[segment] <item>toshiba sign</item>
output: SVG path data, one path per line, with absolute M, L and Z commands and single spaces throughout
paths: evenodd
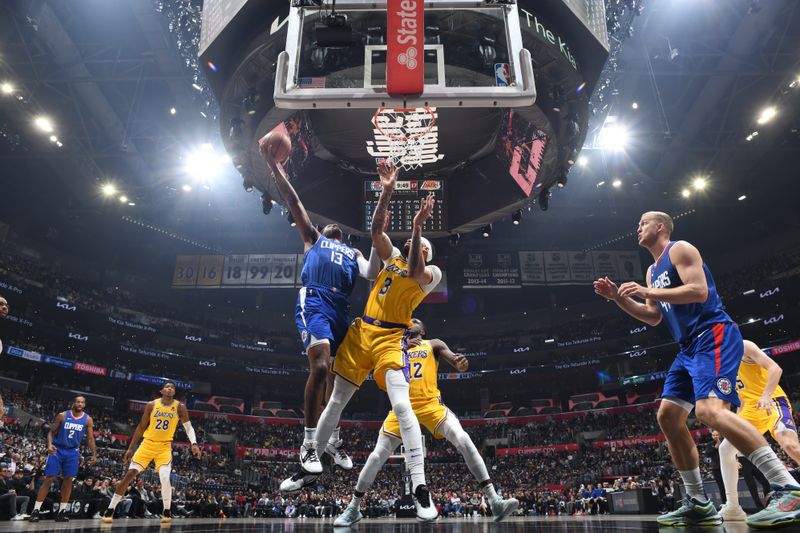
M 422 94 L 424 87 L 424 17 L 422 0 L 389 0 L 387 6 L 387 92 L 393 96 Z

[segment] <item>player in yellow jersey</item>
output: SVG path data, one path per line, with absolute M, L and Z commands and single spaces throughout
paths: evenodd
M 800 464 L 800 443 L 790 404 L 786 394 L 779 384 L 782 373 L 780 366 L 765 353 L 753 342 L 744 340 L 744 355 L 739 368 L 737 379 L 737 389 L 741 404 L 737 413 L 753 425 L 762 435 L 768 431 L 794 461 Z M 719 446 L 721 473 L 725 488 L 727 501 L 720 513 L 725 521 L 743 521 L 747 517 L 738 500 L 738 468 L 736 456 L 739 451 L 726 439 Z
M 190 421 L 188 411 L 185 405 L 174 398 L 176 387 L 174 383 L 168 381 L 161 388 L 161 398 L 147 403 L 140 422 L 137 427 L 123 458 L 123 463 L 131 462 L 127 473 L 115 488 L 115 493 L 107 509 L 102 516 L 102 523 L 112 523 L 115 508 L 136 476 L 152 463 L 160 478 L 163 507 L 161 523 L 171 523 L 171 500 L 172 492 L 170 480 L 172 461 L 172 441 L 179 422 L 183 425 L 191 445 L 192 452 L 197 459 L 202 455 L 197 445 L 195 433 Z M 135 452 L 133 451 L 140 438 L 144 439 Z
M 422 228 L 432 213 L 435 201 L 432 195 L 422 200 L 413 221 L 412 237 L 405 244 L 403 252 L 394 247 L 385 232 L 388 208 L 397 180 L 398 171 L 391 162 L 381 162 L 378 167 L 382 190 L 372 220 L 371 231 L 374 248 L 383 262 L 383 268 L 378 275 L 367 302 L 363 316 L 354 320 L 336 354 L 333 369 L 335 375 L 334 388 L 328 403 L 319 419 L 315 436 L 315 446 L 327 443 L 333 429 L 338 423 L 344 408 L 371 371 L 378 386 L 387 393 L 393 410 L 399 421 L 400 433 L 408 455 L 407 463 L 411 477 L 417 516 L 422 520 L 434 520 L 438 515 L 425 482 L 421 431 L 409 400 L 408 329 L 411 325 L 412 313 L 430 291 L 441 281 L 442 273 L 438 267 L 425 264 L 433 259 L 433 248 L 422 236 Z M 280 490 L 287 493 L 296 492 L 316 479 L 301 471 L 281 483 Z
M 438 386 L 438 374 L 439 360 L 443 360 L 458 371 L 463 372 L 468 369 L 468 360 L 461 354 L 453 353 L 444 341 L 437 339 L 423 340 L 426 335 L 425 325 L 419 319 L 412 319 L 413 325 L 409 330 L 409 341 L 416 346 L 408 350 L 410 366 L 410 398 L 412 407 L 420 423 L 437 439 L 445 438 L 454 445 L 464 458 L 470 471 L 478 482 L 489 504 L 495 521 L 499 521 L 513 513 L 520 503 L 514 498 L 503 499 L 498 496 L 490 479 L 485 463 L 468 434 L 464 431 L 457 418 L 443 403 Z M 375 449 L 370 455 L 358 478 L 353 498 L 348 506 L 333 524 L 338 527 L 349 527 L 361 520 L 360 502 L 382 467 L 401 442 L 397 417 L 391 410 L 381 429 Z

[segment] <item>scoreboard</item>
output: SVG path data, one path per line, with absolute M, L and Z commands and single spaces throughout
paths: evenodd
M 420 200 L 424 198 L 430 193 L 434 194 L 436 201 L 432 215 L 425 225 L 424 230 L 429 231 L 446 231 L 447 226 L 445 196 L 445 181 L 440 179 L 421 179 L 419 180 L 398 181 L 388 207 L 390 218 L 388 232 L 410 234 L 413 229 L 413 219 L 420 205 Z M 378 203 L 382 187 L 380 180 L 365 180 L 364 185 L 364 211 L 363 215 L 364 225 L 364 231 L 370 231 L 372 218 Z

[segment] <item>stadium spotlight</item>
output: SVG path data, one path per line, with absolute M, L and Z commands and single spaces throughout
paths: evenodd
M 582 167 L 586 167 L 588 163 L 588 158 L 585 156 L 581 155 L 577 160 L 577 164 Z
M 54 130 L 53 124 L 49 118 L 44 116 L 39 116 L 34 119 L 34 125 L 40 130 L 46 133 L 52 133 Z
M 51 135 L 49 138 L 49 140 L 53 143 L 59 142 L 58 141 L 58 137 L 54 135 Z
M 566 173 L 562 173 L 558 176 L 557 180 L 557 184 L 558 188 L 564 188 L 568 182 L 568 178 Z
M 622 151 L 626 148 L 629 138 L 628 130 L 620 124 L 613 123 L 603 127 L 598 134 L 598 143 L 601 148 L 617 152 Z
M 481 229 L 482 235 L 484 238 L 488 238 L 491 234 L 492 232 L 492 224 L 488 224 Z
M 3 82 L 0 86 L 0 92 L 5 95 L 9 95 L 13 93 L 15 89 L 13 85 L 9 82 Z
M 702 177 L 703 176 L 699 176 L 693 179 L 692 185 L 695 190 L 700 191 L 704 190 L 707 186 L 708 184 L 706 178 Z
M 639 106 L 638 102 L 634 101 L 631 105 L 632 109 L 637 110 L 638 110 Z
M 182 186 L 182 190 L 185 192 L 191 192 L 192 190 L 192 189 L 191 185 L 187 184 L 185 184 Z
M 522 210 L 520 209 L 512 214 L 512 223 L 515 225 L 520 225 L 522 218 Z
M 563 92 L 562 87 L 557 85 L 553 88 L 552 95 L 552 109 L 557 112 L 560 112 L 563 106 L 564 102 Z
M 684 198 L 688 198 L 691 196 L 691 192 L 688 188 L 684 188 L 681 193 Z
M 538 196 L 538 200 L 539 206 L 542 211 L 547 211 L 549 208 L 550 191 L 549 188 L 543 188 Z
M 770 106 L 763 109 L 759 115 L 757 119 L 757 124 L 761 125 L 765 124 L 772 120 L 777 114 L 777 110 L 775 106 Z
M 195 180 L 201 182 L 206 182 L 217 175 L 221 172 L 224 164 L 229 160 L 229 156 L 216 153 L 213 147 L 210 143 L 204 143 L 199 149 L 189 153 L 186 158 L 185 170 Z
M 256 108 L 259 101 L 259 96 L 255 89 L 249 88 L 247 93 L 242 102 L 242 105 L 248 115 L 254 115 L 256 112 Z
M 171 107 L 169 111 L 171 115 L 175 115 L 177 112 L 176 108 L 175 107 Z
M 265 215 L 269 215 L 272 209 L 273 205 L 273 201 L 270 194 L 268 192 L 264 192 L 261 197 L 262 203 L 262 211 Z
M 738 201 L 742 201 L 746 199 L 748 197 L 745 195 L 741 195 L 738 199 Z
M 101 191 L 105 197 L 110 197 L 116 194 L 117 190 L 115 186 L 111 183 L 106 183 L 101 186 Z
M 287 218 L 289 225 L 293 228 L 297 226 L 297 224 L 291 212 L 289 212 Z
M 460 239 L 460 235 L 459 233 L 455 233 L 450 235 L 449 240 L 449 244 L 452 246 L 458 246 Z
M 124 195 L 123 195 L 119 197 L 120 204 L 121 203 L 126 203 L 128 202 L 128 198 Z
M 612 182 L 612 186 L 615 188 L 620 188 L 622 185 L 622 180 L 620 179 L 616 179 Z

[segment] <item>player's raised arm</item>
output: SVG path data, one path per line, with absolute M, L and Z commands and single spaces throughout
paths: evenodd
M 371 233 L 373 244 L 381 260 L 388 261 L 391 256 L 393 248 L 391 241 L 385 231 L 388 226 L 388 206 L 396 184 L 399 170 L 394 165 L 391 161 L 385 160 L 378 164 L 378 172 L 382 187 L 380 197 L 371 221 Z
M 56 449 L 53 443 L 53 441 L 65 419 L 65 413 L 61 411 L 57 416 L 51 425 L 47 435 L 47 446 L 48 454 L 56 454 Z
M 422 286 L 430 284 L 433 280 L 433 274 L 430 269 L 426 269 L 423 254 L 421 242 L 422 234 L 422 229 L 425 223 L 431 216 L 435 202 L 435 198 L 432 192 L 428 196 L 420 201 L 420 207 L 415 216 L 413 222 L 413 228 L 411 244 L 408 259 L 408 275 Z
M 96 448 L 96 444 L 93 429 L 93 419 L 89 416 L 87 419 L 87 443 L 92 455 L 88 463 L 90 465 L 95 464 L 97 459 Z
M 763 393 L 757 403 L 757 408 L 766 410 L 767 415 L 771 415 L 773 406 L 773 401 L 772 397 L 779 383 L 782 373 L 782 369 L 776 362 L 760 349 L 760 347 L 753 342 L 748 340 L 743 340 L 744 352 L 743 361 L 756 364 L 767 370 L 767 377 Z
M 468 359 L 462 354 L 452 352 L 446 343 L 439 339 L 434 339 L 430 341 L 434 354 L 434 356 L 443 360 L 459 372 L 464 372 L 468 370 L 469 366 Z
M 703 265 L 703 260 L 697 248 L 685 241 L 677 241 L 668 252 L 671 261 L 676 269 L 683 285 L 672 288 L 656 288 L 642 287 L 632 282 L 624 284 L 620 287 L 620 296 L 637 296 L 651 300 L 672 304 L 683 304 L 704 303 L 708 298 L 708 287 Z
M 132 457 L 134 449 L 149 425 L 151 414 L 155 404 L 152 401 L 147 403 L 139 424 L 136 427 L 134 434 L 131 438 L 128 449 L 126 451 L 123 457 L 123 463 L 129 463 Z
M 260 148 L 261 152 L 271 171 L 275 185 L 297 225 L 299 231 L 304 242 L 305 250 L 313 247 L 319 237 L 319 233 L 310 220 L 306 211 L 295 190 L 289 181 L 282 165 L 276 162 L 273 156 L 267 149 L 266 143 L 261 143 Z
M 662 315 L 656 302 L 650 299 L 646 298 L 643 304 L 633 299 L 634 293 L 630 296 L 623 296 L 619 287 L 607 277 L 596 280 L 593 284 L 595 293 L 609 300 L 613 301 L 624 311 L 631 316 L 651 326 L 656 326 L 662 321 Z M 648 269 L 646 278 L 646 282 L 649 287 L 650 284 L 650 270 Z M 631 284 L 638 285 L 632 282 L 621 285 L 624 287 Z M 643 289 L 647 288 L 639 286 Z

